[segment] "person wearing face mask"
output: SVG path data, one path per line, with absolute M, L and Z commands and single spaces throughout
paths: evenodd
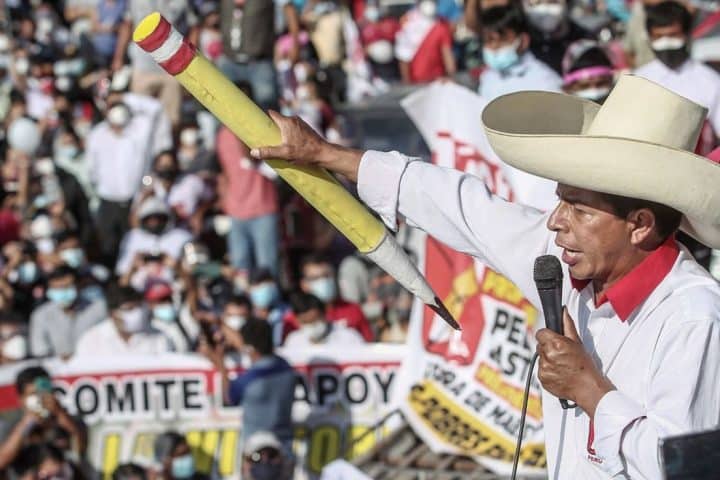
M 480 76 L 479 94 L 488 101 L 509 93 L 524 90 L 560 91 L 562 80 L 550 67 L 538 59 L 529 49 L 531 42 L 529 32 L 521 11 L 517 6 L 500 6 L 491 8 L 484 12 L 482 19 L 483 61 L 487 67 Z
M 253 271 L 249 279 L 249 286 L 248 291 L 249 297 L 252 303 L 252 312 L 255 317 L 267 322 L 272 326 L 274 345 L 279 346 L 282 342 L 288 327 L 287 323 L 290 313 L 289 306 L 285 303 L 275 280 L 271 272 L 265 268 Z
M 93 301 L 87 301 L 78 294 L 78 275 L 76 270 L 66 265 L 60 265 L 48 275 L 46 293 L 47 301 L 33 311 L 30 317 L 29 333 L 31 354 L 35 357 L 60 356 L 66 358 L 71 356 L 74 352 L 80 337 L 89 329 L 103 321 L 107 315 L 106 303 L 101 299 Z
M 125 275 L 132 269 L 133 263 L 138 255 L 150 253 L 160 253 L 166 255 L 169 259 L 176 260 L 181 256 L 183 245 L 192 240 L 192 236 L 187 230 L 173 226 L 171 222 L 171 212 L 166 202 L 156 196 L 151 196 L 141 203 L 137 210 L 137 215 L 139 226 L 129 231 L 121 241 L 119 256 L 115 270 L 117 275 Z
M 170 283 L 160 280 L 151 280 L 147 285 L 144 292 L 144 297 L 151 315 L 151 326 L 166 335 L 173 342 L 173 350 L 180 353 L 184 353 L 190 350 L 193 341 L 188 332 L 189 328 L 183 324 L 179 315 L 179 311 L 173 299 L 173 290 Z
M 205 174 L 212 172 L 216 172 L 218 168 L 214 153 L 205 146 L 199 125 L 195 121 L 181 126 L 178 138 L 177 156 L 180 170 L 186 173 Z
M 286 456 L 292 458 L 292 445 L 293 435 L 292 410 L 297 374 L 284 358 L 274 353 L 272 328 L 265 320 L 249 318 L 240 330 L 244 353 L 248 356 L 251 366 L 244 372 L 230 381 L 224 359 L 225 347 L 222 343 L 211 346 L 203 343 L 200 350 L 211 362 L 218 372 L 222 382 L 221 388 L 226 405 L 242 406 L 243 418 L 241 431 L 243 444 L 247 444 L 252 435 L 259 431 L 269 431 L 276 435 Z
M 367 2 L 364 11 L 364 19 L 359 23 L 361 40 L 374 74 L 386 81 L 394 81 L 400 79 L 399 65 L 394 55 L 394 48 L 396 36 L 401 27 L 397 18 L 387 14 L 385 7 L 381 7 L 377 2 Z
M 373 341 L 374 337 L 371 327 L 360 305 L 346 301 L 339 295 L 335 270 L 330 262 L 326 257 L 316 254 L 312 254 L 301 260 L 301 276 L 300 287 L 303 292 L 311 294 L 320 299 L 325 305 L 324 315 L 329 322 L 338 324 L 356 331 L 368 342 Z M 291 315 L 288 319 L 288 331 L 291 331 L 299 326 L 296 318 Z
M 551 67 L 555 72 L 560 73 L 562 68 L 561 63 L 568 46 L 572 43 L 586 36 L 584 32 L 569 19 L 567 0 L 523 0 L 522 7 L 528 23 L 528 29 L 531 40 L 529 48 L 536 58 Z
M 132 288 L 113 286 L 108 290 L 107 301 L 110 317 L 85 332 L 78 342 L 75 355 L 79 357 L 91 355 L 98 356 L 132 354 L 158 354 L 172 351 L 173 347 L 171 339 L 150 324 L 150 312 L 143 300 L 143 295 Z
M 100 200 L 96 215 L 96 227 L 103 264 L 110 267 L 115 263 L 120 240 L 129 228 L 129 215 L 132 200 L 140 190 L 142 177 L 147 171 L 150 157 L 152 141 L 152 126 L 150 117 L 143 114 L 132 114 L 130 109 L 125 103 L 117 102 L 107 108 L 105 121 L 98 123 L 90 132 L 86 140 L 86 156 L 90 171 L 90 180 Z
M 0 312 L 0 366 L 11 364 L 25 360 L 29 355 L 29 348 L 26 333 L 26 322 L 15 312 Z
M 314 295 L 303 292 L 299 292 L 291 296 L 291 306 L 299 328 L 288 335 L 284 345 L 287 349 L 298 348 L 298 349 L 318 345 L 340 347 L 365 344 L 365 340 L 358 332 L 338 322 L 331 322 L 327 320 L 325 312 L 325 304 Z
M 71 417 L 55 396 L 51 379 L 48 373 L 44 368 L 37 366 L 31 366 L 19 371 L 15 380 L 15 387 L 19 402 L 22 408 L 19 418 L 14 422 L 6 418 L 0 421 L 0 471 L 5 470 L 10 464 L 19 460 L 22 450 L 37 442 L 37 438 L 46 439 L 55 431 L 61 429 L 65 431 L 69 437 L 69 451 L 81 459 L 87 448 L 86 428 L 82 421 Z M 33 467 L 38 467 L 42 462 L 38 460 Z
M 399 62 L 401 77 L 404 83 L 427 83 L 442 77 L 452 77 L 456 72 L 456 65 L 452 50 L 452 30 L 446 21 L 437 17 L 437 5 L 435 0 L 420 0 L 414 9 L 410 10 L 401 20 L 401 28 L 397 33 L 395 47 L 395 56 Z
M 168 431 L 157 436 L 154 443 L 154 456 L 157 463 L 158 470 L 155 478 L 159 480 L 206 480 L 208 476 L 197 472 L 195 462 L 189 444 L 184 436 L 174 431 Z
M 276 436 L 271 431 L 258 431 L 249 437 L 243 448 L 243 457 L 241 469 L 243 478 L 250 480 L 290 480 L 293 475 L 293 462 L 282 452 L 282 445 Z
M 590 40 L 580 40 L 569 47 L 563 60 L 563 92 L 602 104 L 605 100 L 614 84 L 614 67 L 607 54 L 598 43 Z
M 692 16 L 684 5 L 672 1 L 666 1 L 654 6 L 646 7 L 646 27 L 651 46 L 657 58 L 637 69 L 635 74 L 653 81 L 707 108 L 708 112 L 707 122 L 704 128 L 711 128 L 716 138 L 720 136 L 720 75 L 710 67 L 690 57 L 690 49 Z M 709 145 L 699 154 L 707 154 L 715 145 Z
M 223 309 L 222 318 L 223 324 L 228 328 L 238 333 L 250 317 L 252 312 L 252 304 L 249 298 L 244 295 L 233 295 L 226 303 Z
M 53 146 L 53 160 L 57 170 L 61 170 L 65 173 L 72 175 L 82 188 L 86 198 L 86 205 L 90 211 L 96 211 L 99 201 L 97 194 L 92 184 L 90 176 L 90 170 L 87 156 L 81 146 L 82 143 L 74 128 L 68 125 L 58 134 Z M 93 226 L 91 221 L 89 226 Z

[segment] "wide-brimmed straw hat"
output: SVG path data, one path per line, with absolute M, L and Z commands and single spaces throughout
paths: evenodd
M 701 242 L 714 248 L 720 248 L 720 165 L 693 153 L 707 113 L 705 108 L 648 80 L 630 75 L 623 75 L 602 106 L 570 95 L 533 91 L 518 92 L 500 97 L 488 104 L 482 114 L 482 120 L 491 146 L 502 160 L 521 170 L 568 185 L 595 191 L 656 202 L 676 209 L 684 215 L 681 229 Z

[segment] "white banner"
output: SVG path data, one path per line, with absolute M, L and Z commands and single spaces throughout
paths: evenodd
M 185 433 L 192 447 L 198 471 L 228 478 L 238 478 L 238 455 L 242 417 L 241 408 L 223 406 L 218 377 L 209 362 L 200 356 L 168 354 L 157 356 L 124 356 L 72 359 L 66 363 L 56 358 L 42 363 L 51 375 L 57 395 L 70 414 L 81 416 L 90 428 L 88 457 L 92 465 L 107 479 L 118 464 L 132 460 L 147 464 L 152 461 L 152 446 L 156 435 L 170 429 Z M 400 363 L 407 350 L 404 345 L 370 344 L 363 346 L 339 349 L 316 347 L 295 351 L 279 351 L 298 372 L 293 418 L 295 422 L 295 450 L 300 462 L 312 473 L 318 473 L 325 464 L 337 458 L 351 458 L 371 448 L 379 439 L 379 435 L 368 434 L 346 455 L 346 448 L 389 412 L 389 393 Z M 15 374 L 30 363 L 0 368 L 0 416 L 7 420 L 17 417 L 19 407 L 14 385 Z
M 394 397 L 417 433 L 437 452 L 459 453 L 472 456 L 485 466 L 500 474 L 508 474 L 518 432 L 525 379 L 535 346 L 532 331 L 537 312 L 510 281 L 471 258 L 450 249 L 426 235 L 419 253 L 420 267 L 437 293 L 464 329 L 460 332 L 454 331 L 430 310 L 417 303 L 411 321 L 408 344 L 409 352 L 395 383 Z M 513 192 L 504 169 L 491 151 L 481 125 L 481 114 L 486 102 L 470 90 L 452 83 L 435 83 L 404 98 L 402 105 L 423 135 L 433 154 L 432 161 L 439 165 L 466 171 L 482 178 L 492 191 L 506 198 L 512 198 Z M 524 474 L 544 474 L 545 458 L 539 390 L 536 380 L 531 390 L 521 461 Z

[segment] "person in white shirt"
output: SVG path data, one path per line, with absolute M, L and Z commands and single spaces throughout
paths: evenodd
M 114 263 L 117 253 L 118 243 L 129 227 L 129 216 L 131 201 L 140 188 L 142 178 L 149 168 L 149 156 L 152 139 L 151 119 L 144 115 L 132 115 L 129 107 L 123 103 L 115 103 L 108 108 L 105 121 L 101 122 L 90 131 L 86 143 L 86 156 L 90 171 L 91 182 L 100 200 L 97 213 L 97 225 L 99 244 L 104 264 L 109 267 Z
M 291 296 L 290 303 L 300 328 L 290 333 L 284 343 L 285 348 L 301 348 L 316 345 L 343 347 L 355 345 L 361 345 L 366 342 L 361 335 L 356 331 L 336 322 L 331 324 L 324 316 L 325 308 L 324 303 L 314 295 L 303 292 L 299 292 Z
M 715 137 L 720 137 L 720 74 L 708 66 L 690 57 L 690 50 L 692 19 L 690 12 L 680 3 L 673 1 L 666 1 L 653 6 L 646 6 L 646 25 L 651 47 L 657 58 L 636 70 L 635 74 L 653 81 L 707 108 L 709 113 L 707 119 Z M 709 153 L 715 145 L 709 145 L 702 154 Z
M 479 94 L 488 101 L 503 95 L 524 90 L 561 91 L 562 79 L 552 68 L 538 60 L 529 50 L 530 38 L 527 25 L 519 7 L 515 5 L 491 7 L 482 14 L 483 59 L 487 67 L 480 76 Z M 512 186 L 516 201 L 529 205 L 544 211 L 552 208 L 557 200 L 554 183 L 547 180 L 504 164 L 506 175 Z
M 187 231 L 170 225 L 170 212 L 166 202 L 156 197 L 149 197 L 140 205 L 137 215 L 140 226 L 129 231 L 122 240 L 117 264 L 115 270 L 118 275 L 125 275 L 131 270 L 133 263 L 138 255 L 148 253 L 155 254 L 162 253 L 174 260 L 178 259 L 182 251 L 182 247 L 188 242 L 192 240 L 192 235 Z
M 142 294 L 130 288 L 115 286 L 107 293 L 107 301 L 110 317 L 90 329 L 79 339 L 75 352 L 76 357 L 91 356 L 124 355 L 128 354 L 149 355 L 171 352 L 173 349 L 171 340 L 164 334 L 151 326 L 149 312 L 143 302 Z
M 556 479 L 662 478 L 661 464 L 657 447 L 661 438 L 718 427 L 720 417 L 720 287 L 673 237 L 679 228 L 717 249 L 720 244 L 720 166 L 692 153 L 706 112 L 701 106 L 638 76 L 623 75 L 602 106 L 568 95 L 543 92 L 521 92 L 496 99 L 485 108 L 482 118 L 491 146 L 505 162 L 557 181 L 560 201 L 552 213 L 544 213 L 494 197 L 479 178 L 461 172 L 410 159 L 398 153 L 362 152 L 328 144 L 299 120 L 272 114 L 284 141 L 278 146 L 252 149 L 255 158 L 281 158 L 303 164 L 321 166 L 357 182 L 360 198 L 394 228 L 399 214 L 453 248 L 477 257 L 512 281 L 535 306 L 541 307 L 532 272 L 536 256 L 551 254 L 563 257 L 564 336 L 544 328 L 536 333 L 549 478 Z M 558 397 L 577 403 L 577 409 L 562 409 Z

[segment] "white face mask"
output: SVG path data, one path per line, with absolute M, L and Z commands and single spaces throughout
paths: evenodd
M 186 129 L 181 132 L 179 139 L 181 144 L 187 147 L 192 147 L 196 145 L 198 141 L 199 135 L 198 130 L 194 129 Z
M 141 307 L 136 307 L 129 310 L 120 310 L 119 315 L 122 323 L 122 327 L 125 333 L 136 333 L 141 331 L 144 329 L 146 322 L 145 310 Z
M 301 328 L 312 341 L 316 342 L 322 339 L 325 335 L 327 331 L 328 327 L 328 323 L 322 320 L 317 320 L 311 323 L 302 325 Z
M 30 411 L 37 414 L 42 418 L 46 418 L 49 416 L 49 412 L 42 404 L 41 397 L 37 394 L 32 394 L 25 398 L 25 405 L 26 410 Z
M 564 18 L 566 9 L 564 4 L 556 3 L 542 3 L 530 6 L 526 6 L 525 10 L 529 23 L 544 32 L 549 33 L 554 32 L 558 27 Z
M 108 111 L 107 116 L 107 120 L 112 126 L 117 127 L 123 127 L 127 125 L 130 119 L 130 114 L 129 109 L 125 106 L 120 104 L 114 106 Z
M 13 336 L 4 342 L 2 348 L 2 356 L 7 359 L 14 361 L 24 360 L 28 354 L 28 346 L 27 339 L 23 336 L 18 334 Z
M 428 18 L 434 18 L 436 14 L 437 8 L 436 2 L 433 0 L 424 0 L 420 2 L 418 7 L 421 14 Z
M 651 48 L 656 51 L 678 50 L 684 47 L 686 43 L 683 38 L 664 36 L 666 37 L 661 37 L 651 42 Z
M 231 329 L 235 331 L 239 331 L 243 327 L 246 322 L 246 317 L 241 315 L 226 315 L 223 320 L 225 324 Z
M 574 95 L 585 99 L 593 101 L 597 101 L 607 97 L 610 91 L 610 87 L 601 87 L 597 88 L 589 88 L 576 91 Z
M 14 62 L 14 66 L 15 70 L 18 75 L 23 76 L 27 75 L 29 71 L 30 65 L 29 59 L 26 57 L 17 57 Z
M 298 83 L 304 83 L 307 81 L 309 74 L 308 69 L 306 65 L 301 63 L 297 63 L 293 68 L 293 73 L 295 78 Z

